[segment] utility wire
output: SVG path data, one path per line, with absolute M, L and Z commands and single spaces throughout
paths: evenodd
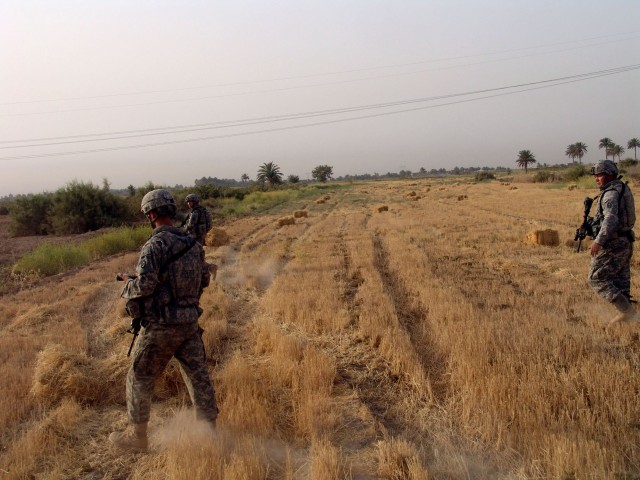
M 434 105 L 429 105 L 388 112 L 383 112 L 338 119 L 328 120 L 310 123 L 243 132 L 232 133 L 214 136 L 193 138 L 135 145 L 112 147 L 107 147 L 92 149 L 17 156 L 9 157 L 0 157 L 0 161 L 7 161 L 25 159 L 41 158 L 79 154 L 95 153 L 131 149 L 136 149 L 212 140 L 267 133 L 326 125 L 379 117 L 435 108 L 471 102 L 530 91 L 554 87 L 560 85 L 570 84 L 639 69 L 640 65 L 621 67 L 615 71 L 602 71 L 595 75 L 589 76 L 585 74 L 578 75 L 571 79 L 551 84 L 534 86 L 514 91 L 504 92 Z
M 16 145 L 1 146 L 0 150 L 48 146 L 77 143 L 93 142 L 163 135 L 242 126 L 309 118 L 343 113 L 404 105 L 486 93 L 511 89 L 588 77 L 595 77 L 607 74 L 622 73 L 640 68 L 640 64 L 620 67 L 545 80 L 472 91 L 435 96 L 401 100 L 390 102 L 297 113 L 276 116 L 258 117 L 246 119 L 156 128 L 89 134 L 1 141 L 0 144 L 24 144 Z
M 255 94 L 273 93 L 342 84 L 352 83 L 369 80 L 375 80 L 405 76 L 429 72 L 447 70 L 466 67 L 507 61 L 535 56 L 581 49 L 611 43 L 619 42 L 628 39 L 623 39 L 600 43 L 580 46 L 547 52 L 535 53 L 500 59 L 488 60 L 472 63 L 442 67 L 417 70 L 406 72 L 381 75 L 345 80 L 339 80 L 327 82 L 269 89 L 193 97 L 181 99 L 161 100 L 126 104 L 51 110 L 47 111 L 14 113 L 5 113 L 0 115 L 6 117 L 27 116 L 90 111 L 150 106 L 174 103 L 180 103 L 250 95 Z

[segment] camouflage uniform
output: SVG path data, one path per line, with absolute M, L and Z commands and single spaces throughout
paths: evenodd
M 207 369 L 204 346 L 201 337 L 202 330 L 198 327 L 198 320 L 201 310 L 198 304 L 203 289 L 209 284 L 210 274 L 205 261 L 203 248 L 182 230 L 171 226 L 161 226 L 154 229 L 151 237 L 143 247 L 136 269 L 137 277 L 128 280 L 122 293 L 122 298 L 135 299 L 143 303 L 142 328 L 141 335 L 136 347 L 133 361 L 127 376 L 126 391 L 128 414 L 131 424 L 142 424 L 148 422 L 155 379 L 162 373 L 172 356 L 178 360 L 183 378 L 199 417 L 214 423 L 218 412 L 215 400 L 214 391 Z
M 622 294 L 628 299 L 630 298 L 630 262 L 633 250 L 632 235 L 629 228 L 625 228 L 620 219 L 620 199 L 622 188 L 627 188 L 618 178 L 601 187 L 601 198 L 597 199 L 598 208 L 594 217 L 594 224 L 599 224 L 601 227 L 594 241 L 603 246 L 602 250 L 592 258 L 588 278 L 592 287 L 597 293 L 610 302 L 614 302 L 618 296 Z
M 206 216 L 207 214 L 205 206 L 197 205 L 190 212 L 185 222 L 184 229 L 188 233 L 202 245 L 205 245 L 205 239 L 207 231 L 206 224 Z

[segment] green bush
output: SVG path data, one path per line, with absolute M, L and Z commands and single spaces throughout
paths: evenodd
M 494 174 L 490 172 L 479 172 L 474 175 L 474 180 L 478 182 L 485 181 L 493 180 L 496 178 Z
M 532 179 L 533 183 L 541 183 L 554 182 L 560 180 L 559 176 L 556 173 L 548 171 L 538 171 L 533 175 Z
M 43 193 L 44 194 L 26 195 L 17 197 L 9 212 L 11 217 L 10 228 L 11 234 L 15 236 L 38 235 L 44 235 L 53 233 L 53 228 L 49 221 L 49 215 L 53 205 L 53 198 L 51 194 Z
M 618 166 L 623 169 L 626 169 L 638 165 L 638 160 L 636 160 L 631 158 L 627 158 L 619 162 Z
M 115 196 L 106 189 L 97 187 L 90 183 L 84 183 L 73 181 L 57 191 L 55 195 L 50 217 L 50 221 L 56 234 L 76 234 L 122 224 L 125 220 L 129 219 L 128 210 L 123 199 Z
M 574 182 L 578 181 L 582 177 L 590 175 L 590 168 L 583 165 L 578 165 L 566 171 L 563 177 L 565 181 Z

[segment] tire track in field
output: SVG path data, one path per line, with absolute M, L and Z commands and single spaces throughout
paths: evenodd
M 390 418 L 388 414 L 389 406 L 393 399 L 385 398 L 381 393 L 380 386 L 395 380 L 386 363 L 370 346 L 368 342 L 357 334 L 360 313 L 359 308 L 360 302 L 356 300 L 358 289 L 364 280 L 359 269 L 353 270 L 351 258 L 344 236 L 346 217 L 339 228 L 337 249 L 342 259 L 342 268 L 335 278 L 342 286 L 342 299 L 349 314 L 350 322 L 347 330 L 340 333 L 342 341 L 333 343 L 341 348 L 332 348 L 332 355 L 336 361 L 338 385 L 335 390 L 340 391 L 339 384 L 345 385 L 348 390 L 367 411 L 371 418 L 371 426 L 358 422 L 359 430 L 355 437 L 362 438 L 367 442 L 372 442 L 381 438 L 398 423 L 395 419 Z M 368 434 L 362 434 L 368 430 Z
M 441 353 L 432 339 L 427 320 L 427 312 L 419 305 L 412 301 L 411 296 L 402 279 L 392 268 L 389 263 L 389 253 L 380 234 L 376 232 L 373 236 L 374 256 L 374 265 L 382 280 L 384 288 L 393 304 L 398 320 L 408 334 L 412 344 L 417 354 L 425 374 L 429 381 L 433 400 L 437 403 L 444 403 L 449 387 L 446 366 L 447 361 L 446 356 Z
M 262 298 L 275 279 L 286 266 L 292 258 L 291 253 L 296 242 L 305 235 L 311 224 L 306 224 L 302 233 L 297 237 L 286 237 L 280 241 L 284 243 L 284 248 L 280 255 L 272 261 L 256 268 L 256 278 L 252 281 L 253 286 L 247 286 L 247 281 L 241 264 L 243 251 L 251 251 L 274 240 L 278 231 L 274 226 L 274 221 L 269 221 L 251 230 L 252 233 L 228 249 L 224 256 L 223 262 L 218 271 L 218 281 L 222 286 L 223 291 L 229 302 L 227 313 L 228 332 L 222 342 L 222 347 L 215 352 L 216 362 L 220 363 L 228 356 L 230 351 L 238 349 L 244 350 L 248 347 L 249 337 L 247 330 L 251 328 L 251 321 L 258 314 Z M 264 232 L 261 238 L 255 238 Z
M 416 395 L 414 387 L 406 385 L 391 369 L 388 359 L 384 358 L 359 331 L 360 305 L 358 298 L 358 290 L 364 279 L 359 269 L 354 269 L 342 229 L 338 235 L 338 250 L 342 258 L 342 269 L 336 277 L 342 286 L 342 298 L 351 320 L 349 327 L 339 333 L 341 338 L 328 347 L 336 360 L 337 374 L 336 391 L 340 390 L 340 386 L 347 388 L 350 393 L 368 413 L 368 420 L 359 419 L 352 428 L 358 429 L 354 437 L 360 438 L 361 443 L 371 445 L 377 440 L 406 433 L 414 430 L 412 422 L 396 406 L 402 403 L 403 398 Z

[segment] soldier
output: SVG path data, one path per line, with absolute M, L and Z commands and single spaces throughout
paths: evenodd
M 184 223 L 184 227 L 185 231 L 198 241 L 201 245 L 205 245 L 205 239 L 206 233 L 212 228 L 212 220 L 211 213 L 203 206 L 199 205 L 200 199 L 196 194 L 188 194 L 185 198 L 185 200 L 190 209 L 190 212 Z
M 142 331 L 134 352 L 134 357 L 126 379 L 126 397 L 129 423 L 133 426 L 132 432 L 113 432 L 109 437 L 110 442 L 118 447 L 134 451 L 145 451 L 148 445 L 147 428 L 155 379 L 161 374 L 172 357 L 178 360 L 182 377 L 186 384 L 198 418 L 204 419 L 214 427 L 218 411 L 212 385 L 207 368 L 204 346 L 201 337 L 202 331 L 197 322 L 202 311 L 198 303 L 203 289 L 209 285 L 210 275 L 205 259 L 203 247 L 182 230 L 173 226 L 173 219 L 177 211 L 174 199 L 168 190 L 156 189 L 146 194 L 142 199 L 141 208 L 154 229 L 150 238 L 143 247 L 136 269 L 137 275 L 131 276 L 119 273 L 117 278 L 127 281 L 121 295 L 127 301 L 127 310 L 133 319 L 132 324 L 137 321 L 141 323 Z
M 610 160 L 601 160 L 592 168 L 591 172 L 600 188 L 600 194 L 595 200 L 597 207 L 592 224 L 594 240 L 590 248 L 591 262 L 588 278 L 593 289 L 601 296 L 613 304 L 618 313 L 609 323 L 609 325 L 636 319 L 635 309 L 630 302 L 630 264 L 633 248 L 634 237 L 635 209 L 633 196 L 627 185 L 621 181 L 615 163 Z

